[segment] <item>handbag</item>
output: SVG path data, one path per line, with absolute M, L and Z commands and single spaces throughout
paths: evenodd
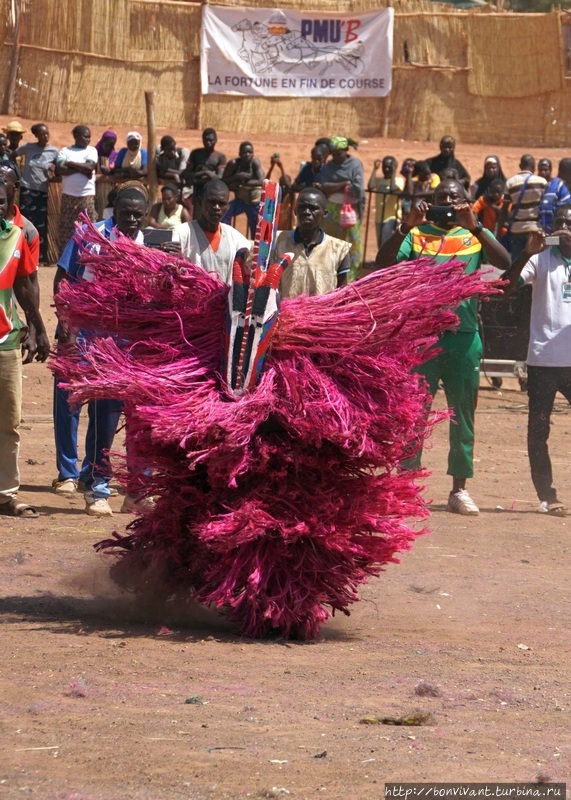
M 357 213 L 350 201 L 348 190 L 345 188 L 345 201 L 341 208 L 339 216 L 339 224 L 341 228 L 346 229 L 353 227 L 357 222 Z

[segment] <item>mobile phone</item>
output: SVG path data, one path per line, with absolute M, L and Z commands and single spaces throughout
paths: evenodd
M 144 243 L 147 247 L 156 248 L 160 248 L 161 244 L 172 241 L 172 229 L 153 229 L 151 228 L 144 231 Z
M 560 241 L 561 237 L 560 236 L 552 235 L 546 235 L 544 238 L 544 244 L 547 246 L 556 246 L 560 245 Z
M 451 206 L 437 206 L 431 205 L 426 213 L 426 220 L 433 222 L 437 225 L 442 226 L 456 221 L 456 210 Z

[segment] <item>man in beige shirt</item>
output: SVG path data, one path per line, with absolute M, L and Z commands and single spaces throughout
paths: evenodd
M 282 298 L 292 299 L 304 293 L 310 296 L 324 294 L 346 284 L 350 266 L 349 252 L 352 244 L 326 234 L 321 227 L 326 211 L 326 197 L 319 189 L 307 188 L 299 193 L 296 205 L 297 226 L 293 231 L 279 231 L 274 248 L 272 261 L 278 261 L 286 252 L 294 252 L 294 257 L 290 265 L 285 271 L 280 282 L 279 290 Z

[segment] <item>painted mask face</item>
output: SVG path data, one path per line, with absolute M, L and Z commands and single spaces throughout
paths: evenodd
M 252 268 L 248 263 L 249 252 L 245 249 L 238 251 L 233 268 L 233 281 L 228 297 L 226 328 L 225 357 L 223 371 L 228 389 L 236 396 L 240 396 L 255 386 L 259 379 L 279 312 L 277 289 L 284 270 L 291 261 L 293 254 L 286 253 L 278 263 L 269 266 L 269 259 L 279 216 L 279 185 L 272 181 L 264 181 L 254 248 Z

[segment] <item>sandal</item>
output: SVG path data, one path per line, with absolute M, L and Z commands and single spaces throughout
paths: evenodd
M 40 516 L 38 511 L 32 506 L 23 502 L 19 502 L 15 499 L 11 499 L 6 503 L 0 504 L 0 515 L 18 518 L 37 518 Z
M 547 504 L 547 513 L 553 516 L 564 517 L 568 516 L 568 510 L 566 506 L 561 502 L 555 501 Z

